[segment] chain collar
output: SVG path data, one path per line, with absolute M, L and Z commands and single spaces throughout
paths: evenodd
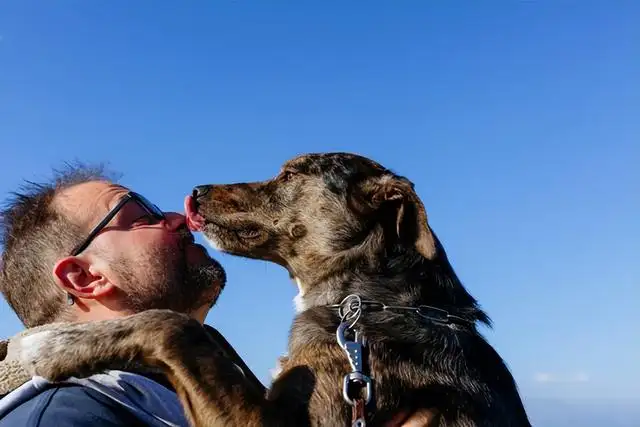
M 349 322 L 351 328 L 356 324 L 363 312 L 376 312 L 380 311 L 403 312 L 413 313 L 424 319 L 435 323 L 447 325 L 472 326 L 474 322 L 459 316 L 450 313 L 446 310 L 437 307 L 426 305 L 420 305 L 416 307 L 410 306 L 388 305 L 380 302 L 368 300 L 362 300 L 360 296 L 352 294 L 344 298 L 340 304 L 329 305 L 328 307 L 338 310 L 338 314 L 343 322 Z

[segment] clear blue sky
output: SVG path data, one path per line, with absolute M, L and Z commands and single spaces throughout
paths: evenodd
M 412 179 L 460 277 L 495 321 L 495 328 L 486 335 L 508 362 L 528 402 L 535 406 L 542 399 L 640 399 L 640 309 L 640 224 L 640 3 L 632 1 L 389 2 L 143 1 L 22 1 L 0 4 L 0 194 L 3 198 L 24 179 L 43 179 L 64 160 L 106 161 L 123 174 L 122 182 L 147 195 L 166 210 L 181 210 L 182 198 L 195 184 L 261 179 L 276 173 L 281 162 L 301 152 L 339 150 L 363 153 Z M 228 269 L 229 285 L 207 322 L 222 330 L 260 377 L 266 380 L 277 356 L 285 349 L 295 290 L 285 271 L 274 265 L 216 254 Z M 20 331 L 20 325 L 2 300 L 0 307 L 0 336 Z

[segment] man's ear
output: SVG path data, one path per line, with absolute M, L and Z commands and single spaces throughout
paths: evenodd
M 57 261 L 53 268 L 53 273 L 54 279 L 64 292 L 68 293 L 77 298 L 86 299 L 95 299 L 105 295 L 113 291 L 113 285 L 103 276 L 99 272 L 93 271 L 90 263 L 78 257 L 72 256 L 68 256 Z
M 395 231 L 398 239 L 408 245 L 414 245 L 417 251 L 425 258 L 432 260 L 437 256 L 437 244 L 434 236 L 428 224 L 426 212 L 423 204 L 414 189 L 414 185 L 408 179 L 393 175 L 385 175 L 369 183 L 370 201 L 376 210 L 387 208 L 395 221 Z

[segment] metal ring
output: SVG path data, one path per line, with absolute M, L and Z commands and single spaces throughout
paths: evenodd
M 353 383 L 364 383 L 365 387 L 365 392 L 364 401 L 367 405 L 371 399 L 372 395 L 372 383 L 371 378 L 359 372 L 352 372 L 344 376 L 343 383 L 343 397 L 348 404 L 355 407 L 355 403 L 349 395 L 349 386 Z
M 350 329 L 356 324 L 360 317 L 362 312 L 362 300 L 360 296 L 354 294 L 350 294 L 342 300 L 340 304 L 339 303 L 338 313 L 342 321 L 350 322 Z

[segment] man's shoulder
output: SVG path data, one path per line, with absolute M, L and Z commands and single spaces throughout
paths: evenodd
M 49 388 L 30 399 L 20 404 L 0 420 L 0 427 L 48 427 L 66 425 L 64 426 L 79 427 L 92 426 L 99 427 L 142 426 L 143 424 L 137 419 L 123 406 L 97 391 L 80 385 L 62 385 Z

